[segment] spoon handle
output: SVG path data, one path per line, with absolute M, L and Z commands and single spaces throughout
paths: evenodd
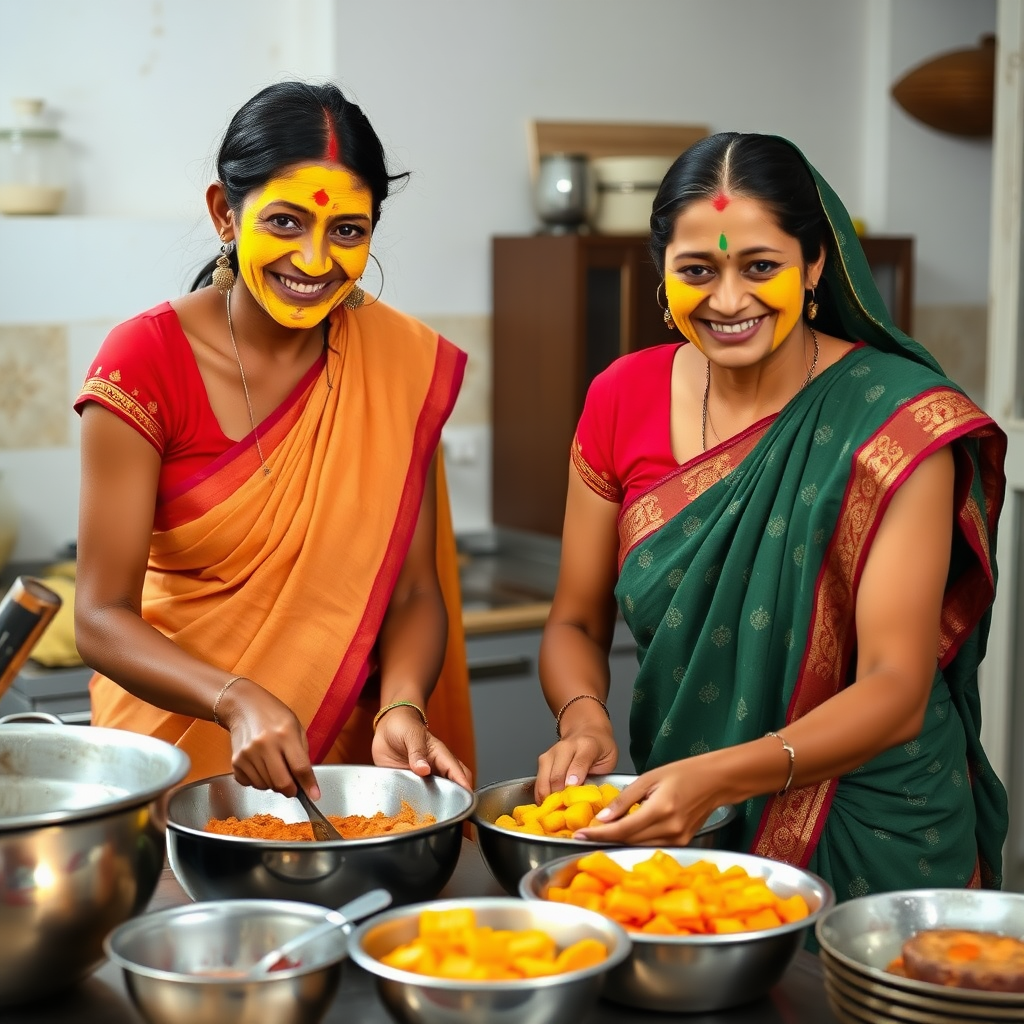
M 336 909 L 329 911 L 323 921 L 288 940 L 264 956 L 249 969 L 248 974 L 260 974 L 270 970 L 276 963 L 307 943 L 349 923 L 368 916 L 386 908 L 393 901 L 389 890 L 378 888 L 369 891 Z

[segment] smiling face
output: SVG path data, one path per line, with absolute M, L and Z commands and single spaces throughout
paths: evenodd
M 758 358 L 775 350 L 790 334 L 801 317 L 805 289 L 818 281 L 824 257 L 805 269 L 799 241 L 782 230 L 766 207 L 755 199 L 719 196 L 711 200 L 698 200 L 679 214 L 665 255 L 666 297 L 674 321 L 684 336 L 705 354 L 710 349 L 743 348 Z
M 340 164 L 301 164 L 270 180 L 265 187 L 247 197 L 242 207 L 237 240 L 240 273 L 254 298 L 280 325 L 295 328 L 309 328 L 320 322 L 346 297 L 362 273 L 368 260 L 371 229 L 371 192 L 357 177 Z

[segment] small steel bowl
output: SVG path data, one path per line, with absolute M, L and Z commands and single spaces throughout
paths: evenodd
M 261 958 L 285 941 L 323 921 L 329 911 L 325 907 L 285 900 L 231 900 L 202 902 L 145 914 L 117 927 L 103 942 L 107 957 L 122 969 L 126 988 L 134 1006 L 150 1024 L 224 1024 L 225 1020 L 238 1024 L 314 1024 L 324 1016 L 337 990 L 349 939 L 340 928 L 307 943 L 296 956 L 297 966 L 250 978 L 239 976 Z
M 502 1024 L 561 1024 L 582 1019 L 599 997 L 606 975 L 628 956 L 631 944 L 626 930 L 610 919 L 583 908 L 550 903 L 528 902 L 512 897 L 480 897 L 429 902 L 387 911 L 357 926 L 350 940 L 349 953 L 352 961 L 374 976 L 378 993 L 390 1013 L 404 1024 L 480 1024 L 493 1021 Z M 378 959 L 418 936 L 419 914 L 425 910 L 473 909 L 478 925 L 510 930 L 541 929 L 550 935 L 560 949 L 583 938 L 596 938 L 608 948 L 608 959 L 592 967 L 544 977 L 510 981 L 470 981 L 431 977 L 394 968 Z
M 946 1005 L 946 1013 L 969 1012 L 969 1004 L 982 1004 L 996 1008 L 988 1016 L 993 1020 L 1007 1012 L 1017 1012 L 1024 1021 L 1024 994 L 956 988 L 899 976 L 887 971 L 888 965 L 901 954 L 903 943 L 921 930 L 945 928 L 988 931 L 1024 939 L 1024 893 L 974 889 L 937 889 L 898 890 L 860 897 L 839 904 L 820 917 L 815 927 L 827 983 L 832 978 L 855 989 L 852 998 L 876 997 L 893 1006 L 932 1007 L 937 999 Z
M 285 842 L 218 835 L 204 830 L 209 818 L 245 817 L 264 812 L 290 822 L 307 821 L 298 800 L 241 785 L 229 774 L 198 781 L 177 790 L 168 803 L 167 858 L 182 888 L 194 901 L 237 898 L 288 899 L 336 907 L 372 888 L 387 888 L 396 904 L 435 897 L 451 877 L 461 852 L 463 824 L 475 807 L 475 794 L 437 775 L 421 778 L 411 771 L 363 765 L 321 765 L 314 770 L 323 795 L 318 804 L 325 814 L 371 816 L 378 812 L 397 814 L 404 799 L 420 815 L 431 814 L 436 823 L 396 834 L 363 839 Z
M 666 936 L 629 932 L 632 943 L 630 955 L 608 973 L 603 994 L 609 1001 L 644 1009 L 678 1012 L 707 1012 L 724 1010 L 761 997 L 781 979 L 814 923 L 835 903 L 834 891 L 823 879 L 805 870 L 760 856 L 713 849 L 669 848 L 664 851 L 685 866 L 705 859 L 723 870 L 734 865 L 744 868 L 750 876 L 764 878 L 773 892 L 784 898 L 799 893 L 806 901 L 811 913 L 804 919 L 769 929 L 731 934 Z M 549 886 L 566 886 L 576 873 L 580 853 L 533 869 L 521 881 L 519 893 L 527 901 L 545 900 Z M 626 869 L 652 856 L 652 849 L 632 847 L 604 850 L 615 861 Z
M 535 777 L 528 777 L 492 784 L 476 791 L 477 803 L 471 819 L 475 827 L 480 853 L 492 876 L 511 895 L 518 894 L 520 881 L 526 873 L 557 859 L 598 849 L 605 849 L 620 845 L 532 835 L 503 828 L 494 824 L 499 816 L 512 813 L 513 807 L 534 803 Z M 722 833 L 736 817 L 735 808 L 723 805 L 714 811 L 688 845 L 692 847 L 711 848 L 722 845 Z M 636 780 L 636 775 L 610 774 L 589 776 L 585 783 L 600 785 L 608 782 L 621 790 Z

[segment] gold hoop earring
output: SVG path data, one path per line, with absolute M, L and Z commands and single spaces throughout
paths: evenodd
M 222 245 L 211 275 L 211 281 L 214 286 L 222 295 L 226 295 L 233 288 L 235 281 L 235 274 L 231 263 L 230 256 L 234 248 L 233 243 L 224 241 L 225 236 L 221 235 Z
M 811 291 L 811 297 L 806 306 L 806 313 L 808 321 L 813 321 L 817 316 L 820 308 L 815 300 L 815 293 L 816 289 L 812 286 Z
M 656 290 L 656 300 L 659 306 L 663 311 L 663 320 L 666 326 L 670 330 L 675 329 L 675 324 L 670 310 L 667 304 L 667 293 L 666 296 L 666 303 L 663 307 L 661 300 L 661 291 L 665 281 L 660 281 Z

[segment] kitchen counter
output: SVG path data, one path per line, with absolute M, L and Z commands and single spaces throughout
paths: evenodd
M 820 964 L 815 956 L 801 951 L 778 985 L 768 995 L 752 1003 L 723 1012 L 678 1015 L 636 1010 L 601 1001 L 575 1024 L 654 1024 L 658 1022 L 683 1021 L 687 1024 L 836 1024 L 837 1019 L 827 1004 Z M 59 997 L 22 1007 L 5 1008 L 0 1014 L 4 1024 L 137 1024 L 143 1021 L 129 1001 L 119 968 L 105 961 L 93 975 Z M 322 1024 L 391 1024 L 392 1020 L 376 993 L 374 978 L 350 962 L 346 962 L 338 991 Z M 464 839 L 462 852 L 452 879 L 441 893 L 440 898 L 505 895 L 486 869 L 473 842 Z M 169 867 L 164 870 L 148 911 L 185 904 L 188 900 Z

